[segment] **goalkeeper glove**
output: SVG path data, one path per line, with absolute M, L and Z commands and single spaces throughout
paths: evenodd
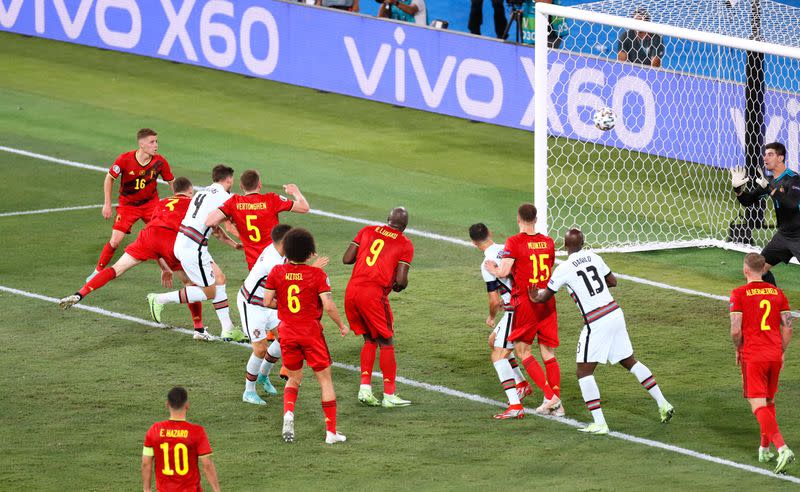
M 763 189 L 768 187 L 769 182 L 765 177 L 762 169 L 760 167 L 757 169 L 757 173 L 755 177 L 755 181 L 758 186 Z
M 743 166 L 737 166 L 730 169 L 732 185 L 735 188 L 739 188 L 743 186 L 749 182 L 747 175 L 746 170 Z

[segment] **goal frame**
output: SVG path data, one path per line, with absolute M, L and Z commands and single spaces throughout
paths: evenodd
M 643 31 L 664 36 L 705 43 L 731 48 L 796 59 L 800 60 L 800 48 L 747 39 L 664 24 L 541 2 L 535 2 L 535 26 L 548 26 L 548 15 L 606 25 L 613 27 Z M 549 228 L 548 213 L 548 149 L 549 125 L 547 116 L 549 95 L 547 90 L 549 69 L 548 60 L 548 29 L 539 29 L 535 30 L 534 77 L 535 90 L 534 101 L 534 204 L 537 209 L 537 232 L 548 233 Z M 759 250 L 751 246 L 736 244 L 714 239 L 700 239 L 688 241 L 676 241 L 662 244 L 652 243 L 622 247 L 605 248 L 604 251 L 619 252 L 627 252 L 688 247 L 718 247 L 746 252 Z

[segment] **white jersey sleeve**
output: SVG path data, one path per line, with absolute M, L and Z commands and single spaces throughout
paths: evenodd
M 556 292 L 561 289 L 564 284 L 567 283 L 568 277 L 571 272 L 567 262 L 563 262 L 555 268 L 548 283 L 547 288 L 552 291 Z
M 500 295 L 505 307 L 509 307 L 511 299 L 512 280 L 510 277 L 498 278 L 491 274 L 484 265 L 485 261 L 493 261 L 499 267 L 502 260 L 503 245 L 497 244 L 493 244 L 484 251 L 484 260 L 480 267 L 483 280 L 487 283 L 487 287 L 494 283 L 495 289 L 489 291 L 497 291 Z
M 263 298 L 266 279 L 271 271 L 276 265 L 283 264 L 285 260 L 278 252 L 275 247 L 271 244 L 263 250 L 244 282 L 242 288 L 242 294 L 249 303 L 254 299 L 261 301 Z
M 215 183 L 193 194 L 192 200 L 180 225 L 189 227 L 208 237 L 211 228 L 206 227 L 205 222 L 209 214 L 214 210 L 220 207 L 231 195 L 219 183 Z

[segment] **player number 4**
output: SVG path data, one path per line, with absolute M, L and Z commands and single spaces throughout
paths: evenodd
M 532 272 L 532 276 L 529 280 L 530 284 L 535 284 L 539 282 L 544 282 L 550 279 L 550 267 L 546 263 L 549 258 L 550 254 L 544 254 L 538 255 L 534 254 L 529 257 L 533 264 Z
M 771 311 L 771 301 L 764 299 L 760 302 L 759 308 L 765 309 L 761 322 L 761 331 L 767 331 L 771 330 L 771 326 L 767 323 L 767 319 Z
M 369 250 L 372 255 L 365 257 L 366 264 L 371 267 L 375 265 L 377 259 L 385 244 L 384 240 L 380 239 L 376 239 L 371 245 Z
M 188 454 L 188 450 L 186 445 L 182 443 L 176 443 L 173 449 L 175 470 L 173 470 L 170 463 L 169 443 L 166 442 L 159 445 L 163 452 L 163 456 L 164 466 L 162 471 L 162 475 L 171 476 L 176 473 L 179 475 L 185 475 L 189 472 Z
M 291 313 L 298 313 L 300 310 L 300 302 L 298 297 L 296 297 L 300 290 L 299 286 L 294 284 L 289 286 L 287 293 L 287 302 L 288 308 Z
M 248 236 L 250 240 L 254 242 L 258 242 L 261 240 L 261 236 L 259 228 L 250 221 L 257 219 L 257 215 L 245 215 L 246 224 L 248 231 L 253 231 L 253 233 Z

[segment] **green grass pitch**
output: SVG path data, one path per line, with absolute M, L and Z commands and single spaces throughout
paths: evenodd
M 241 403 L 247 349 L 237 345 L 199 343 L 177 333 L 81 310 L 59 311 L 54 304 L 0 291 L 0 403 L 1 427 L 0 490 L 130 490 L 139 487 L 139 458 L 144 434 L 151 422 L 164 418 L 164 394 L 174 384 L 186 385 L 191 395 L 190 420 L 206 425 L 224 490 L 305 489 L 516 489 L 553 488 L 559 490 L 789 488 L 791 483 L 612 437 L 588 437 L 563 424 L 530 416 L 521 421 L 492 421 L 496 407 L 401 384 L 397 390 L 415 405 L 390 411 L 357 405 L 358 375 L 344 369 L 334 369 L 341 429 L 349 442 L 326 448 L 317 385 L 308 377 L 299 394 L 296 443 L 287 446 L 280 440 L 280 398 L 261 408 Z M 133 147 L 136 128 L 149 125 L 160 132 L 161 150 L 177 173 L 203 185 L 214 163 L 260 169 L 270 191 L 296 181 L 316 209 L 382 222 L 391 206 L 407 205 L 412 227 L 465 239 L 468 225 L 484 220 L 500 239 L 515 231 L 515 206 L 532 198 L 532 140 L 531 134 L 219 72 L 4 33 L 0 35 L 0 64 L 8 76 L 0 77 L 0 145 L 101 166 Z M 754 466 L 758 427 L 743 398 L 728 335 L 727 303 L 622 280 L 615 294 L 625 311 L 637 356 L 650 367 L 678 413 L 669 425 L 658 424 L 656 406 L 632 376 L 619 367 L 601 367 L 596 374 L 611 429 Z M 475 249 L 415 236 L 416 253 L 408 291 L 391 297 L 396 317 L 399 375 L 498 400 L 503 396 L 488 357 L 484 288 L 477 269 L 482 255 Z M 45 214 L 0 217 L 0 285 L 56 298 L 76 291 L 92 268 L 111 230 L 98 208 Z M 0 213 L 102 203 L 102 174 L 0 151 Z M 678 250 L 606 256 L 609 265 L 619 272 L 722 296 L 741 282 L 741 254 L 717 250 Z M 146 292 L 159 291 L 157 266 L 150 264 L 135 269 L 85 300 L 84 304 L 147 319 Z M 339 306 L 350 269 L 338 260 L 360 225 L 324 217 L 288 215 L 284 221 L 312 229 L 320 251 L 333 259 L 329 270 Z M 576 308 L 560 293 L 562 392 L 569 418 L 588 421 L 574 375 L 573 352 L 580 326 Z M 794 346 L 788 353 L 778 400 L 778 417 L 789 445 L 800 446 L 800 371 Z M 228 275 L 228 295 L 233 297 L 246 272 L 242 254 L 212 242 L 212 253 Z M 328 337 L 334 361 L 358 365 L 359 339 L 337 337 L 328 322 Z M 800 303 L 800 283 L 794 266 L 775 270 L 793 305 Z M 164 321 L 177 326 L 191 326 L 186 308 L 169 306 Z M 209 307 L 203 312 L 214 334 L 220 329 Z

